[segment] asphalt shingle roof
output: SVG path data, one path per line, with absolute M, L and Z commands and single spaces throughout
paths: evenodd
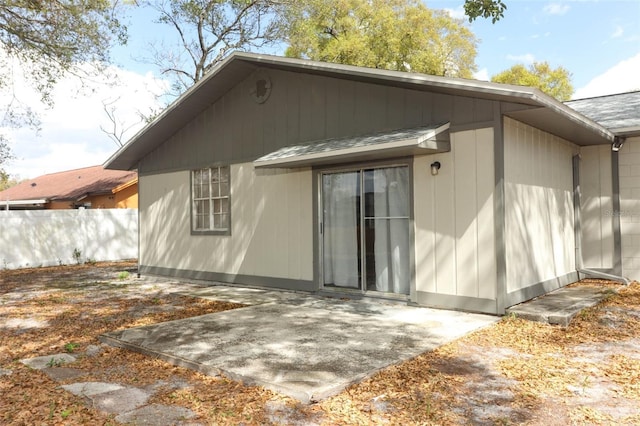
M 19 184 L 4 191 L 0 192 L 0 201 L 27 200 L 45 199 L 55 201 L 77 200 L 85 196 L 110 193 L 112 189 L 134 179 L 138 174 L 134 171 L 105 170 L 102 165 L 89 167 L 43 175 L 36 178 L 24 181 Z
M 640 91 L 625 93 L 569 101 L 565 103 L 569 107 L 589 118 L 612 131 L 637 127 L 640 127 Z

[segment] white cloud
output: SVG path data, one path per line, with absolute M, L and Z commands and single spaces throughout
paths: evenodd
M 109 103 L 114 110 L 116 119 L 119 123 L 119 130 L 129 128 L 123 136 L 124 142 L 145 124 L 140 121 L 139 113 L 147 113 L 162 106 L 158 96 L 166 92 L 168 88 L 168 82 L 155 78 L 150 72 L 143 75 L 110 66 L 105 74 L 94 78 L 83 86 L 77 78 L 67 77 L 60 80 L 52 93 L 54 104 L 53 108 L 47 110 L 39 101 L 39 95 L 18 78 L 15 82 L 14 89 L 18 98 L 24 103 L 30 106 L 40 114 L 41 128 L 39 132 L 29 128 L 12 129 L 8 128 L 0 129 L 9 138 L 13 152 L 17 158 L 7 165 L 6 169 L 10 174 L 25 178 L 31 178 L 48 173 L 101 164 L 119 148 L 100 128 L 111 129 L 112 124 L 104 110 L 104 102 Z M 0 93 L 0 105 L 6 105 L 7 93 Z
M 516 55 L 507 55 L 507 59 L 513 61 L 526 64 L 531 64 L 535 61 L 535 57 L 533 54 L 527 53 L 528 54 Z
M 570 9 L 570 6 L 566 4 L 558 3 L 550 3 L 546 5 L 545 5 L 543 9 L 544 13 L 551 15 L 563 15 L 567 13 Z
M 610 38 L 618 38 L 622 37 L 624 33 L 624 30 L 621 25 L 620 27 L 618 24 L 615 29 Z
M 462 5 L 460 5 L 454 9 L 450 8 L 445 8 L 444 10 L 453 18 L 458 19 L 462 19 L 466 20 L 467 18 L 464 9 Z
M 491 81 L 490 80 L 489 74 L 487 68 L 483 68 L 478 71 L 474 73 L 473 77 L 477 80 L 487 81 Z
M 601 74 L 595 77 L 583 87 L 577 90 L 572 98 L 577 99 L 640 90 L 640 52 L 635 55 L 618 63 Z

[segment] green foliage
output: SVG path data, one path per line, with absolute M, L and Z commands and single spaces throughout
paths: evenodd
M 522 64 L 518 64 L 503 72 L 492 76 L 491 81 L 495 82 L 527 86 L 537 88 L 561 101 L 566 101 L 570 99 L 574 91 L 571 81 L 571 72 L 560 66 L 553 70 L 547 62 L 535 62 L 527 68 Z
M 80 249 L 76 248 L 75 247 L 72 253 L 73 258 L 76 262 L 77 264 L 81 264 L 82 262 L 82 253 Z
M 65 351 L 69 353 L 73 353 L 78 347 L 79 346 L 77 343 L 69 342 L 70 343 L 66 343 L 64 346 Z
M 128 271 L 122 271 L 118 273 L 117 278 L 119 280 L 124 280 L 128 279 L 130 275 Z
M 0 191 L 3 191 L 18 182 L 13 183 L 16 180 L 12 180 L 8 174 L 4 171 L 3 167 L 9 161 L 14 158 L 10 148 L 5 138 L 0 134 Z M 0 79 L 0 88 L 3 82 Z
M 101 72 L 109 61 L 109 50 L 114 43 L 125 44 L 127 37 L 126 27 L 118 21 L 119 4 L 110 0 L 62 0 L 52 1 L 8 0 L 0 3 L 0 93 L 8 102 L 0 107 L 0 127 L 14 128 L 27 127 L 39 128 L 39 120 L 31 105 L 17 98 L 13 89 L 14 75 L 19 74 L 38 92 L 43 102 L 49 106 L 53 104 L 51 93 L 56 83 L 63 75 L 71 74 L 83 79 L 90 76 L 87 65 L 92 65 L 94 72 Z M 0 173 L 7 160 L 11 159 L 11 153 L 4 137 L 0 134 Z
M 57 359 L 54 357 L 52 357 L 46 364 L 48 368 L 59 367 L 65 362 L 61 359 Z
M 9 0 L 0 4 L 0 48 L 6 56 L 0 56 L 0 63 L 4 69 L 0 75 L 0 85 L 6 85 L 10 70 L 4 68 L 9 58 L 16 58 L 22 63 L 30 67 L 27 76 L 42 96 L 43 100 L 50 102 L 50 90 L 63 72 L 73 70 L 74 66 L 80 63 L 109 63 L 109 49 L 114 42 L 125 44 L 127 39 L 126 28 L 119 22 L 113 1 L 107 0 L 92 0 L 74 1 L 70 0 L 42 1 Z
M 4 191 L 4 190 L 16 185 L 18 183 L 19 183 L 17 179 L 13 178 L 7 173 L 2 169 L 0 167 L 0 191 Z M 0 164 L 1 166 L 2 162 L 0 159 Z
M 286 51 L 286 56 L 384 69 L 419 72 L 428 74 L 469 78 L 476 69 L 475 62 L 477 39 L 463 21 L 452 18 L 447 12 L 428 9 L 421 0 L 311 0 L 296 3 L 286 11 L 287 26 L 285 32 L 289 46 Z
M 470 23 L 479 17 L 481 17 L 486 19 L 491 18 L 494 24 L 499 20 L 504 17 L 504 11 L 508 8 L 502 0 L 465 0 L 464 7 L 465 13 L 468 17 Z

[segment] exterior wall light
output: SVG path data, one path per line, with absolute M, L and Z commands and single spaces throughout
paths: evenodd
M 438 161 L 434 161 L 436 162 L 431 163 L 430 168 L 431 172 L 431 176 L 432 174 L 434 176 L 438 174 L 440 167 L 441 169 L 441 163 Z

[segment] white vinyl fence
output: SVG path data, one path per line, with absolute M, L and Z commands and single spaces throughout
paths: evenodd
M 14 269 L 18 268 L 48 266 L 90 261 L 108 261 L 138 258 L 138 211 L 134 209 L 79 209 L 70 210 L 0 211 L 0 269 Z

